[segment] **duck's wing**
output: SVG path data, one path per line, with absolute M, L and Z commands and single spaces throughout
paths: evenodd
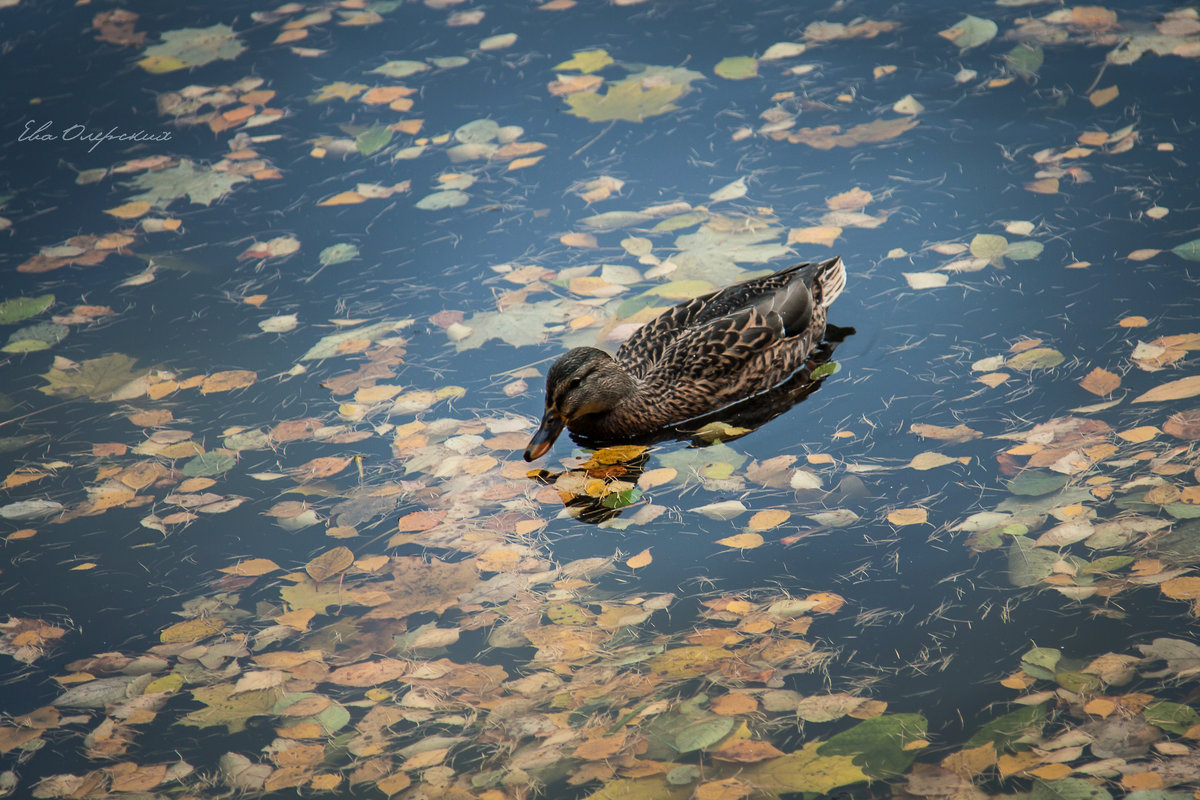
M 643 391 L 669 417 L 680 420 L 704 414 L 767 389 L 784 380 L 804 362 L 810 343 L 788 335 L 778 314 L 774 312 L 764 315 L 757 306 L 750 306 L 681 332 L 665 350 L 661 359 L 651 367 L 643 379 Z
M 782 336 L 798 335 L 812 323 L 813 299 L 808 287 L 813 275 L 813 265 L 804 262 L 772 274 L 742 282 L 680 304 L 665 311 L 657 317 L 641 326 L 618 350 L 616 357 L 635 377 L 644 378 L 665 358 L 667 352 L 683 339 L 691 339 L 696 330 L 703 329 L 724 318 L 736 318 L 746 325 L 743 313 L 753 308 Z

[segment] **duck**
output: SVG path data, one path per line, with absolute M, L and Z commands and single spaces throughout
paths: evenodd
M 722 288 L 674 306 L 637 329 L 613 355 L 596 347 L 575 347 L 556 360 L 547 372 L 544 414 L 524 453 L 525 461 L 535 461 L 547 453 L 565 428 L 587 439 L 613 442 L 637 438 L 717 411 L 772 389 L 801 369 L 825 336 L 828 309 L 846 287 L 846 271 L 840 256 L 816 263 L 806 262 Z

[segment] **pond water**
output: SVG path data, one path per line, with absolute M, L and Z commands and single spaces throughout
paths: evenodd
M 223 797 L 232 793 L 399 797 L 726 798 L 829 794 L 1184 799 L 1200 789 L 1197 698 L 1200 518 L 1200 268 L 1196 90 L 1200 13 L 1132 2 L 1070 7 L 1020 0 L 969 4 L 585 2 L 474 5 L 464 0 L 110 7 L 0 3 L 5 85 L 0 129 L 0 476 L 0 533 L 5 539 L 0 793 L 20 797 Z M 571 345 L 613 348 L 668 306 L 761 273 L 841 255 L 849 278 L 829 321 L 854 331 L 823 353 L 820 372 L 688 435 L 594 451 L 564 437 L 535 465 L 520 456 L 541 415 L 547 366 Z

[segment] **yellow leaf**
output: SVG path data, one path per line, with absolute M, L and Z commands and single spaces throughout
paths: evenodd
M 1117 435 L 1124 440 L 1134 443 L 1142 443 L 1154 439 L 1161 431 L 1157 428 L 1153 426 L 1141 426 L 1124 431 L 1118 432 Z
M 1188 398 L 1200 394 L 1200 374 L 1165 383 L 1135 398 L 1131 401 L 1137 403 L 1146 402 L 1161 402 Z
M 1059 192 L 1059 182 L 1057 178 L 1046 178 L 1026 183 L 1024 188 L 1030 192 L 1042 194 L 1053 194 Z
M 227 622 L 217 617 L 204 617 L 184 621 L 168 627 L 160 633 L 160 642 L 165 643 L 178 643 L 196 641 L 214 635 L 225 628 Z
M 569 247 L 585 248 L 589 249 L 598 247 L 598 242 L 594 235 L 587 233 L 581 233 L 571 232 L 562 235 L 559 240 L 563 244 Z
M 1093 91 L 1088 97 L 1093 106 L 1098 108 L 1112 101 L 1119 95 L 1119 90 L 1116 84 L 1111 86 Z
M 1140 261 L 1145 261 L 1150 259 L 1162 252 L 1160 249 L 1144 248 L 1130 252 L 1127 257 L 1129 260 Z
M 189 65 L 177 58 L 166 56 L 151 56 L 142 59 L 136 63 L 148 72 L 155 74 L 159 74 L 188 68 Z
M 1106 698 L 1094 698 L 1085 705 L 1083 709 L 1086 713 L 1104 718 L 1112 714 L 1117 708 L 1117 704 Z
M 142 201 L 134 201 L 109 209 L 105 209 L 104 213 L 123 219 L 131 219 L 139 217 L 147 213 L 151 208 L 150 202 Z
M 742 549 L 752 549 L 761 546 L 764 542 L 763 537 L 757 533 L 741 533 L 732 536 L 717 540 L 717 543 L 731 548 Z
M 540 156 L 533 156 L 531 157 L 517 158 L 510 162 L 507 168 L 507 171 L 513 171 L 534 165 L 544 157 Z
M 787 244 L 797 243 L 816 244 L 824 246 L 832 246 L 837 238 L 842 234 L 843 228 L 836 226 L 816 226 L 804 228 L 794 228 L 789 230 Z
M 783 509 L 769 509 L 757 512 L 750 518 L 747 524 L 747 529 L 751 531 L 762 531 L 771 529 L 787 521 L 791 517 L 791 512 Z
M 87 571 L 96 568 L 97 564 L 93 562 L 85 562 L 70 568 L 72 572 L 73 571 Z
M 925 509 L 919 508 L 895 509 L 887 515 L 888 521 L 895 525 L 902 526 L 927 523 L 927 513 Z
M 1149 324 L 1145 316 L 1131 315 L 1123 318 L 1118 321 L 1118 325 L 1126 328 L 1143 327 Z
M 1181 576 L 1164 581 L 1160 586 L 1162 593 L 1169 598 L 1195 600 L 1200 599 L 1200 577 L 1190 576 Z
M 280 569 L 276 563 L 269 559 L 261 558 L 256 558 L 239 562 L 231 567 L 221 568 L 219 571 L 229 574 L 245 577 L 256 577 Z
M 318 206 L 331 206 L 357 204 L 364 202 L 367 198 L 361 194 L 355 191 L 344 191 L 317 203 Z
M 626 566 L 632 569 L 636 569 L 647 566 L 652 563 L 651 548 L 647 548 L 626 561 Z

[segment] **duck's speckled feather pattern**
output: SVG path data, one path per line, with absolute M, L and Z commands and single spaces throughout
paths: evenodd
M 845 286 L 845 273 L 840 258 L 816 264 L 800 264 L 764 277 L 737 284 L 676 306 L 641 327 L 617 352 L 615 360 L 639 381 L 639 389 L 608 412 L 572 420 L 569 428 L 578 433 L 603 439 L 636 436 L 697 417 L 772 388 L 800 369 L 824 335 L 828 307 Z

